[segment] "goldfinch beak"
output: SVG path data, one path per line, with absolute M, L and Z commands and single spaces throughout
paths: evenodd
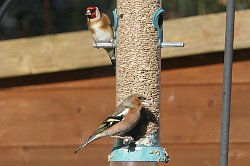
M 91 11 L 89 10 L 87 10 L 85 14 L 86 16 L 91 15 Z

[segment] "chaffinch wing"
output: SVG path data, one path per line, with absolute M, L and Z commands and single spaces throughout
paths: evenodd
M 121 136 L 129 131 L 134 127 L 135 127 L 138 122 L 140 119 L 141 115 L 140 110 L 141 110 L 143 105 L 141 104 L 145 102 L 145 97 L 142 96 L 137 94 L 135 94 L 126 98 L 116 109 L 109 117 L 105 119 L 94 133 L 82 144 L 75 150 L 75 154 L 76 153 L 81 149 L 91 142 L 98 139 L 106 136 L 110 136 L 123 139 L 128 139 L 132 140 L 134 139 L 127 136 L 123 137 Z

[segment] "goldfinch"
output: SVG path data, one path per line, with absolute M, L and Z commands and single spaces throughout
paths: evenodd
M 96 44 L 97 43 L 113 43 L 114 41 L 114 34 L 113 29 L 111 25 L 111 22 L 109 18 L 106 14 L 99 12 L 101 11 L 97 8 L 99 7 L 91 6 L 86 9 L 87 23 L 87 25 Z M 109 56 L 113 66 L 114 68 L 116 64 L 115 52 L 115 49 L 113 48 L 104 48 L 107 52 Z
M 105 119 L 94 133 L 82 144 L 75 150 L 75 154 L 76 153 L 88 144 L 93 141 L 106 136 L 109 136 L 121 139 L 123 139 L 123 143 L 133 142 L 134 139 L 130 136 L 124 136 L 126 133 L 136 126 L 141 117 L 141 110 L 144 104 L 146 107 L 148 104 L 145 100 L 147 99 L 141 95 L 137 94 L 133 94 L 126 98 L 116 109 L 109 117 Z

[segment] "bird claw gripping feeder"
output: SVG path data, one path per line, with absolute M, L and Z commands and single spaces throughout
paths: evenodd
M 150 105 L 141 111 L 141 119 L 132 131 L 127 134 L 134 138 L 133 148 L 131 144 L 127 147 L 121 143 L 114 146 L 113 150 L 109 156 L 110 165 L 114 166 L 120 163 L 127 162 L 153 163 L 160 162 L 169 162 L 169 157 L 165 149 L 160 146 L 159 134 L 160 130 L 159 113 L 160 115 L 160 88 L 161 54 L 161 48 L 172 47 L 184 47 L 184 42 L 163 42 L 163 30 L 162 28 L 164 11 L 161 7 L 161 0 L 150 0 L 146 1 L 142 0 L 129 0 L 125 1 L 121 0 L 117 0 L 117 11 L 113 11 L 114 17 L 114 28 L 115 38 L 114 43 L 94 43 L 93 46 L 97 48 L 116 48 L 116 92 L 117 106 L 128 96 L 135 93 L 145 96 Z

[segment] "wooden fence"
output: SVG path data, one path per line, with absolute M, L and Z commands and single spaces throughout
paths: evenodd
M 105 55 L 98 55 L 99 50 L 93 50 L 96 54 L 74 50 L 66 55 L 67 45 L 60 39 L 72 39 L 64 42 L 69 43 L 79 40 L 75 43 L 76 47 L 90 47 L 90 41 L 86 42 L 88 46 L 81 43 L 83 33 L 76 33 L 29 39 L 22 39 L 0 43 L 1 47 L 0 56 L 6 56 L 6 59 L 1 59 L 1 69 L 6 69 L 5 73 L 1 70 L 0 88 L 0 165 L 7 166 L 18 165 L 22 166 L 83 165 L 108 165 L 107 157 L 112 148 L 112 138 L 101 139 L 89 145 L 77 155 L 73 154 L 74 149 L 94 131 L 102 120 L 115 109 L 115 79 L 114 72 L 111 66 L 106 66 L 109 62 Z M 198 19 L 206 21 L 208 25 L 200 24 L 203 30 L 202 34 L 208 34 L 201 40 L 207 44 L 195 39 L 197 35 L 192 36 L 190 30 L 185 31 L 175 30 L 179 37 L 170 39 L 191 42 L 185 49 L 170 49 L 162 51 L 164 58 L 169 50 L 169 55 L 178 56 L 162 60 L 161 89 L 161 143 L 167 150 L 171 158 L 169 166 L 199 166 L 203 165 L 212 166 L 218 165 L 219 159 L 220 113 L 221 115 L 223 62 L 222 41 L 215 40 L 219 35 L 210 29 L 215 24 L 205 20 L 209 17 L 220 18 L 224 15 L 219 13 L 216 17 L 212 15 L 175 20 L 176 23 L 189 26 L 195 26 L 185 20 L 194 20 Z M 249 102 L 250 96 L 250 63 L 249 32 L 249 28 L 236 25 L 236 47 L 233 71 L 232 111 L 229 162 L 230 166 L 240 165 L 244 166 L 248 164 L 250 156 L 250 112 L 250 106 Z M 97 57 L 99 65 L 95 61 L 92 67 L 99 66 L 95 68 L 86 69 L 80 61 L 91 61 L 92 56 Z M 36 47 L 35 41 L 42 41 L 47 38 L 58 47 L 52 47 L 48 44 L 41 48 Z M 242 11 L 237 14 L 243 15 L 238 20 L 245 18 L 244 12 L 250 14 L 250 11 Z M 64 47 L 58 54 L 59 45 L 58 40 Z M 11 52 L 10 48 L 15 48 L 8 58 L 6 54 Z M 78 70 L 60 71 L 73 68 Z M 240 23 L 249 25 L 249 21 Z M 192 47 L 193 53 L 187 51 Z M 201 33 L 196 26 L 197 34 Z M 183 39 L 186 33 L 189 37 Z M 77 58 L 73 56 L 83 54 Z M 29 46 L 33 40 L 34 45 Z M 165 26 L 170 28 L 170 23 Z M 32 51 L 32 48 L 39 51 Z M 16 54 L 19 50 L 21 54 Z M 71 56 L 75 60 L 70 60 Z

